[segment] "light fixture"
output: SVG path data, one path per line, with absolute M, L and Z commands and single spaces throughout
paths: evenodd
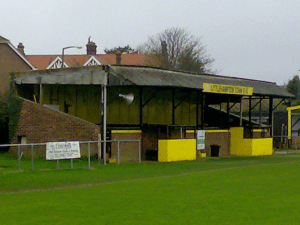
M 66 49 L 73 48 L 82 49 L 82 46 L 70 46 L 62 48 L 62 61 L 61 68 L 64 68 L 64 50 Z
M 123 98 L 125 101 L 127 105 L 129 105 L 133 102 L 134 98 L 134 94 L 132 93 L 128 94 L 126 94 L 122 95 L 124 94 L 119 94 L 119 97 Z

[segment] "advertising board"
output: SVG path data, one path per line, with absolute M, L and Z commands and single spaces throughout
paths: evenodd
M 204 150 L 205 148 L 205 131 L 203 130 L 197 130 L 197 150 Z
M 69 159 L 79 158 L 81 157 L 80 152 L 80 145 L 78 141 L 73 141 L 71 142 L 47 142 L 46 145 L 46 160 L 50 160 Z

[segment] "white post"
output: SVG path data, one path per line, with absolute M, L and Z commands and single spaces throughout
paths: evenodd
M 88 166 L 89 170 L 91 166 L 90 163 L 91 165 L 90 160 L 91 160 L 90 157 L 90 142 L 88 142 Z
M 33 148 L 34 148 L 32 144 L 31 147 L 31 158 L 32 166 L 32 170 L 34 170 L 34 153 Z
M 21 171 L 21 157 L 20 144 L 18 146 L 18 154 L 17 152 L 18 156 L 18 170 Z
M 107 87 L 105 83 L 104 88 L 104 103 L 103 114 L 104 112 L 103 121 L 103 141 L 104 143 L 103 148 L 104 156 L 103 154 L 104 164 L 106 164 L 106 132 L 107 128 L 106 130 L 107 122 Z
M 41 80 L 40 83 L 40 98 L 39 102 L 42 106 L 43 102 L 43 86 Z
M 120 142 L 118 139 L 117 145 L 118 143 L 117 148 L 117 155 L 118 159 L 117 160 L 119 165 L 120 163 Z
M 105 166 L 106 162 L 106 139 L 107 121 L 107 77 L 108 73 L 106 72 L 105 71 L 104 85 L 103 83 L 102 90 L 102 109 L 101 107 L 102 115 L 102 125 L 103 149 L 103 162 Z
M 142 160 L 141 159 L 141 140 L 139 140 L 138 144 L 139 142 L 139 162 L 140 164 Z

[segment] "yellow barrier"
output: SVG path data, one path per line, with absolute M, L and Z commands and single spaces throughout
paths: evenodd
M 112 130 L 111 133 L 142 133 L 142 131 L 140 130 Z
M 271 138 L 261 138 L 247 139 L 243 138 L 243 135 L 244 131 L 243 127 L 234 127 L 230 129 L 231 133 L 231 137 L 230 152 L 231 155 L 242 156 L 253 156 L 268 155 L 272 155 L 273 153 L 273 139 Z
M 158 155 L 158 161 L 161 162 L 181 161 L 188 160 L 195 160 L 196 158 L 196 139 L 175 139 L 171 140 L 159 140 Z

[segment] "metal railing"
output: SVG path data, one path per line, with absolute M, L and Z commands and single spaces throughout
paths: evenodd
M 31 170 L 35 170 L 35 158 L 42 158 L 46 161 L 46 143 L 30 143 L 26 144 L 6 144 L 0 145 L 0 149 L 3 148 L 10 148 L 10 154 L 17 155 L 18 165 L 18 170 L 21 171 L 21 159 L 26 157 L 31 159 Z M 117 147 L 115 157 L 116 155 L 116 163 L 120 164 L 122 160 L 122 150 L 121 145 L 132 142 L 137 144 L 136 148 L 130 149 L 128 150 L 138 154 L 135 158 L 137 158 L 138 163 L 141 163 L 141 140 L 107 140 L 105 143 L 110 146 L 107 150 L 111 151 L 111 146 L 111 145 L 115 143 Z M 87 143 L 87 168 L 91 169 L 91 154 L 97 155 L 98 159 L 97 160 L 99 165 L 101 161 L 99 157 L 101 150 L 99 151 L 101 144 L 105 141 L 78 141 L 81 146 Z M 63 161 L 70 160 L 70 168 L 74 168 L 74 159 L 62 159 Z M 61 160 L 56 160 L 56 168 L 59 169 Z M 82 148 L 80 148 L 81 152 L 81 160 L 85 154 L 82 154 L 83 152 Z M 97 145 L 93 147 L 93 152 L 91 149 L 91 145 Z M 106 160 L 103 160 L 102 164 L 106 164 Z M 12 148 L 17 148 L 17 150 L 11 149 Z M 101 158 L 106 159 L 106 156 Z M 66 141 L 61 141 L 64 142 Z
M 300 147 L 300 136 L 296 136 L 280 135 L 274 135 L 273 138 L 273 143 L 274 151 L 277 152 L 293 153 L 297 152 Z

